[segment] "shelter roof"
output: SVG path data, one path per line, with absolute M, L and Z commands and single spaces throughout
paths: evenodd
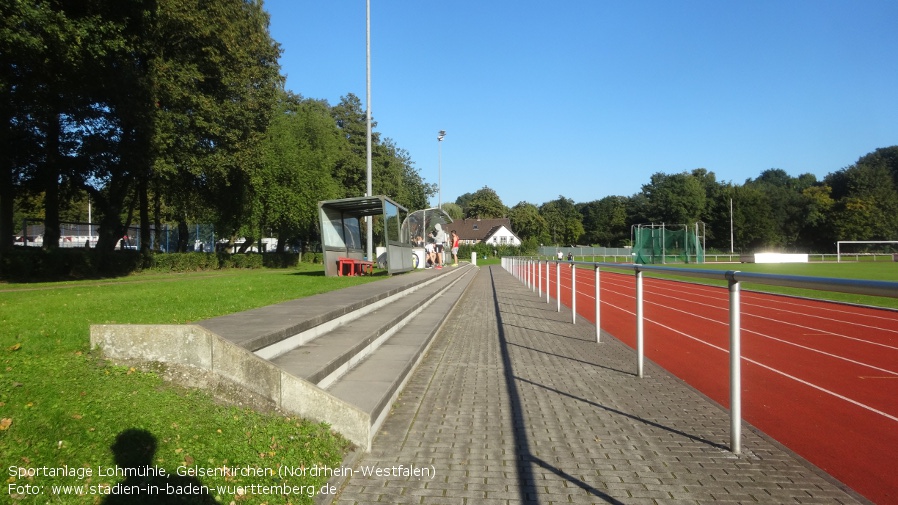
M 384 214 L 383 205 L 384 201 L 391 203 L 403 211 L 407 211 L 407 209 L 385 196 L 379 195 L 374 196 L 358 197 L 333 200 L 319 202 L 319 206 L 324 206 L 338 210 L 344 213 L 360 217 L 374 216 Z

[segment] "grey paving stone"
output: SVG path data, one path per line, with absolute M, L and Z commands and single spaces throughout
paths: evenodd
M 437 477 L 427 483 L 361 477 L 359 473 L 347 482 L 337 504 L 361 503 L 376 487 L 380 501 L 427 503 L 503 504 L 534 503 L 698 504 L 703 503 L 865 503 L 784 449 L 748 429 L 743 434 L 743 454 L 737 457 L 728 452 L 729 420 L 726 412 L 653 364 L 646 363 L 646 378 L 636 378 L 634 352 L 607 334 L 600 345 L 594 343 L 595 328 L 581 318 L 572 325 L 569 311 L 560 312 L 499 267 L 482 268 L 446 322 L 375 440 L 372 454 L 360 458 L 359 465 L 388 460 L 406 465 L 435 465 Z

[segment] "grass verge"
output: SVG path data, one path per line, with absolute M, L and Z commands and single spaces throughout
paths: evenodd
M 142 450 L 130 449 L 131 458 L 143 450 L 149 463 L 175 475 L 179 468 L 248 468 L 271 475 L 207 475 L 156 480 L 151 482 L 209 486 L 213 501 L 186 501 L 182 503 L 296 504 L 313 502 L 309 486 L 317 490 L 327 479 L 307 470 L 316 467 L 338 467 L 349 444 L 325 425 L 275 413 L 267 413 L 221 404 L 202 391 L 165 384 L 156 374 L 110 364 L 89 348 L 89 325 L 111 323 L 160 324 L 187 323 L 376 280 L 378 276 L 326 278 L 320 266 L 301 265 L 296 269 L 205 272 L 190 274 L 143 274 L 105 281 L 80 281 L 45 284 L 0 284 L 0 457 L 7 479 L 0 491 L 0 503 L 109 504 L 106 495 L 115 484 L 133 484 L 135 480 L 110 472 L 122 458 L 122 440 L 137 441 Z M 305 468 L 305 476 L 283 478 L 278 475 L 280 468 Z M 265 492 L 261 486 L 297 486 L 290 494 Z M 170 503 L 166 501 L 145 500 L 132 503 Z

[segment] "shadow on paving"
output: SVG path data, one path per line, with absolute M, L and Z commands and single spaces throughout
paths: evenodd
M 512 415 L 515 437 L 518 441 L 516 448 L 518 465 L 516 469 L 518 478 L 520 495 L 525 503 L 539 503 L 538 492 L 535 479 L 533 464 L 558 475 L 567 481 L 588 492 L 603 499 L 609 503 L 624 505 L 624 503 L 558 468 L 532 454 L 525 426 L 526 422 L 521 401 L 517 387 L 515 383 L 516 379 L 508 350 L 509 344 L 506 338 L 493 270 L 491 268 L 490 273 L 493 288 L 495 309 L 498 322 L 497 326 L 505 380 Z
M 515 436 L 518 442 L 516 446 L 518 466 L 517 466 L 519 490 L 525 503 L 539 503 L 534 471 L 534 464 L 557 475 L 572 484 L 612 504 L 625 503 L 552 465 L 532 453 L 525 426 L 526 422 L 524 411 L 516 382 L 526 383 L 554 393 L 627 418 L 707 445 L 722 450 L 728 450 L 725 445 L 648 420 L 535 382 L 516 375 L 509 353 L 509 347 L 513 346 L 577 361 L 594 366 L 598 365 L 551 353 L 508 342 L 494 274 L 491 268 L 490 273 L 493 289 L 494 305 L 498 323 L 497 327 L 506 385 L 514 427 Z M 615 368 L 614 372 L 627 373 Z

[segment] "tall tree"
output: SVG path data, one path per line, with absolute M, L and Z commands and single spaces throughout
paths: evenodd
M 44 246 L 50 248 L 58 247 L 60 208 L 67 196 L 73 194 L 73 181 L 77 179 L 76 159 L 85 129 L 84 124 L 92 119 L 91 83 L 94 75 L 85 63 L 105 50 L 104 35 L 109 31 L 109 25 L 97 16 L 95 2 L 82 1 L 65 2 L 7 2 L 0 6 L 0 96 L 0 115 L 5 124 L 1 139 L 5 147 L 0 158 L 0 233 L 3 237 L 0 247 L 10 244 L 12 207 L 16 192 L 27 188 L 34 194 L 41 194 L 44 202 Z
M 199 192 L 213 209 L 219 230 L 235 230 L 246 212 L 250 172 L 260 159 L 258 150 L 275 105 L 282 81 L 277 60 L 281 51 L 268 32 L 269 20 L 260 0 L 158 0 L 159 8 L 153 28 L 146 80 L 151 83 L 151 110 L 155 127 L 149 147 L 153 161 L 147 173 L 160 179 L 165 187 L 173 191 Z M 179 213 L 189 212 L 190 206 L 174 205 Z M 142 196 L 150 188 L 141 186 Z M 142 213 L 146 207 L 144 198 L 141 205 Z M 142 215 L 141 222 L 150 221 Z
M 771 213 L 766 211 L 769 205 L 767 195 L 760 189 L 753 185 L 748 184 L 743 186 L 735 186 L 733 194 L 733 208 L 734 246 L 736 251 L 751 251 L 763 247 L 777 244 L 779 237 L 779 231 Z
M 831 195 L 832 189 L 828 186 L 823 184 L 807 187 L 802 192 L 802 197 L 804 201 L 802 222 L 799 233 L 799 243 L 811 251 L 823 252 L 831 250 L 833 244 L 837 240 L 831 216 L 834 202 Z
M 546 243 L 549 241 L 548 224 L 540 214 L 537 206 L 528 202 L 521 201 L 509 210 L 509 217 L 512 228 L 517 235 L 523 240 L 528 240 L 532 239 L 538 243 Z
M 491 188 L 485 186 L 474 193 L 467 205 L 463 206 L 466 218 L 499 218 L 506 217 L 508 210 L 501 200 L 497 193 Z
M 878 150 L 859 159 L 856 164 L 827 176 L 825 183 L 832 187 L 832 197 L 834 201 L 832 219 L 837 240 L 893 240 L 898 234 L 898 186 L 895 182 L 895 174 L 898 170 L 896 160 L 897 147 Z
M 469 192 L 457 197 L 455 202 L 458 206 L 462 208 L 463 212 L 466 209 L 474 195 L 474 193 Z
M 383 194 L 389 196 L 399 204 L 411 210 L 423 209 L 428 206 L 428 197 L 436 193 L 435 185 L 424 182 L 407 151 L 397 146 L 392 139 L 386 138 L 383 142 L 375 147 L 373 155 L 373 188 L 374 194 Z
M 332 172 L 335 162 L 339 157 L 346 142 L 332 118 L 328 105 L 324 101 L 307 100 L 285 94 L 278 112 L 273 119 L 267 133 L 263 149 L 263 161 L 253 174 L 252 181 L 254 196 L 255 221 L 262 223 L 262 228 L 272 228 L 278 236 L 278 252 L 283 252 L 285 245 L 295 238 L 301 239 L 304 248 L 314 237 L 318 216 L 317 201 L 337 198 L 342 191 Z
M 101 217 L 100 248 L 111 248 L 136 210 L 148 239 L 150 191 L 169 192 L 162 182 L 192 185 L 184 193 L 204 196 L 208 205 L 225 215 L 245 207 L 235 196 L 246 184 L 243 169 L 259 157 L 251 153 L 266 125 L 279 79 L 277 63 L 279 52 L 267 32 L 267 18 L 260 0 L 137 0 L 121 3 L 109 0 L 74 0 L 66 2 L 7 2 L 0 42 L 22 50 L 4 52 L 2 91 L 16 106 L 0 111 L 14 128 L 12 136 L 27 132 L 39 150 L 29 160 L 4 158 L 0 195 L 14 189 L 19 178 L 44 195 L 45 244 L 51 247 L 58 239 L 59 213 L 65 199 L 88 190 Z M 0 205 L 0 223 L 9 228 L 7 200 Z
M 546 220 L 548 231 L 554 244 L 577 244 L 585 230 L 582 223 L 582 216 L 571 199 L 560 196 L 558 199 L 545 203 L 540 208 L 540 215 Z
M 629 240 L 629 226 L 627 220 L 627 198 L 620 196 L 609 196 L 602 199 L 578 206 L 580 212 L 583 217 L 583 224 L 585 231 L 585 240 L 592 244 L 596 244 L 611 247 L 615 247 L 627 245 Z
M 647 199 L 650 221 L 662 223 L 690 224 L 700 220 L 705 212 L 707 204 L 706 188 L 702 179 L 686 172 L 670 175 L 658 172 L 652 175 L 650 182 L 642 187 L 642 192 Z
M 442 210 L 448 214 L 453 220 L 462 219 L 464 215 L 461 206 L 451 202 L 447 202 L 442 204 Z
M 816 183 L 816 178 L 811 174 L 805 174 L 797 178 L 789 176 L 783 169 L 770 169 L 765 171 L 756 179 L 746 181 L 746 185 L 756 188 L 764 194 L 767 207 L 755 209 L 756 212 L 765 212 L 773 222 L 774 232 L 769 236 L 767 246 L 793 248 L 798 245 L 798 239 L 804 213 L 803 205 L 807 203 L 802 195 L 802 191 Z
M 359 97 L 350 93 L 340 98 L 340 103 L 332 107 L 332 113 L 337 125 L 348 142 L 340 159 L 337 163 L 335 169 L 335 175 L 340 182 L 345 191 L 343 196 L 348 197 L 362 196 L 366 194 L 367 186 L 367 115 Z M 372 119 L 372 151 L 379 142 L 379 134 L 373 131 L 377 123 Z M 374 177 L 372 165 L 372 187 Z
M 41 35 L 37 29 L 48 24 L 49 10 L 46 5 L 29 2 L 5 2 L 0 5 L 0 120 L 2 124 L 0 128 L 0 254 L 13 245 L 12 238 L 15 234 L 13 220 L 15 195 L 20 191 L 25 172 L 32 167 L 38 157 L 35 152 L 38 144 L 35 125 L 30 121 L 32 108 L 36 105 L 32 93 L 41 79 L 34 79 L 36 63 L 41 59 L 43 44 Z

